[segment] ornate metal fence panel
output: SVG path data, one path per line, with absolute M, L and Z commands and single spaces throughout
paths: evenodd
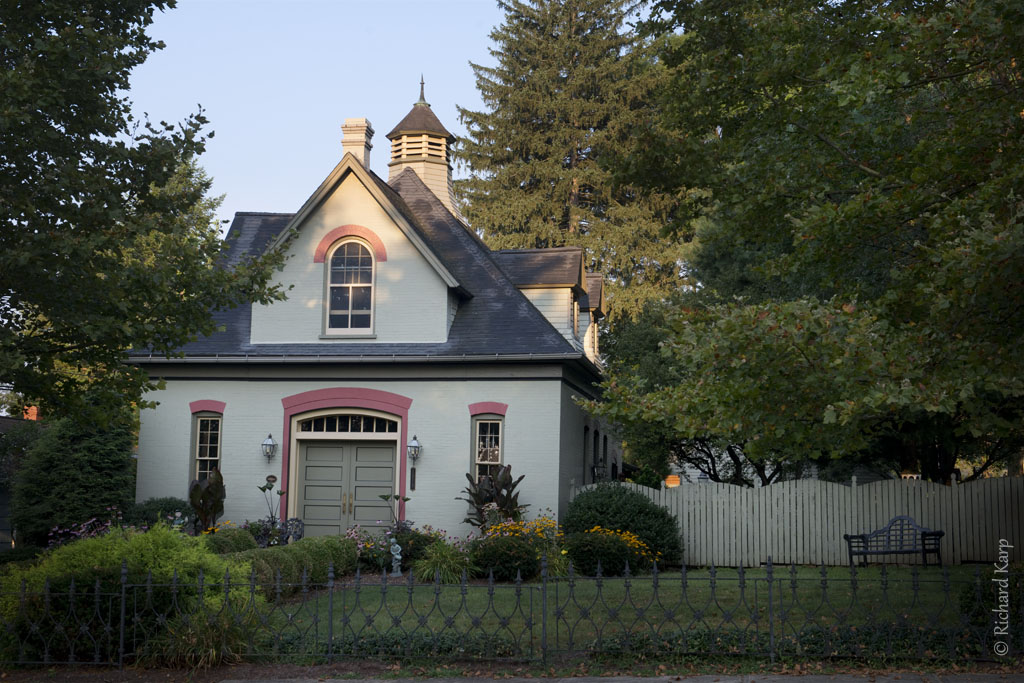
M 463 660 L 470 659 L 536 661 L 578 656 L 665 659 L 693 655 L 835 659 L 999 660 L 1024 654 L 1024 574 L 990 567 L 894 567 L 847 568 L 772 566 L 755 569 L 685 569 L 619 577 L 547 576 L 530 583 L 500 584 L 488 579 L 448 584 L 374 574 L 337 578 L 329 568 L 326 582 L 260 584 L 254 577 L 199 577 L 198 582 L 153 581 L 130 583 L 125 569 L 118 584 L 58 579 L 39 587 L 0 594 L 0 661 L 7 663 L 195 664 L 225 656 L 229 659 L 325 662 L 348 657 Z

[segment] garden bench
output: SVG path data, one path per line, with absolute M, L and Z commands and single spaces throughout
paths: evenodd
M 920 554 L 926 567 L 929 554 L 935 554 L 941 567 L 940 539 L 944 536 L 945 531 L 936 531 L 922 527 L 910 516 L 900 515 L 891 519 L 886 526 L 866 534 L 843 534 L 848 546 L 850 566 L 854 565 L 854 556 L 861 556 L 863 565 L 867 565 L 867 556 L 872 555 L 905 554 Z

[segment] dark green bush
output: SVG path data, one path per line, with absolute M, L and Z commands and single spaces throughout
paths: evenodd
M 50 423 L 28 449 L 15 475 L 11 507 L 12 520 L 22 542 L 45 547 L 49 542 L 48 533 L 55 527 L 70 527 L 94 518 L 108 519 L 112 506 L 123 511 L 130 506 L 135 495 L 134 462 L 131 456 L 134 438 L 130 419 L 117 417 L 104 429 L 94 423 L 79 423 L 66 418 Z
M 34 546 L 22 545 L 17 545 L 19 546 L 0 552 L 0 567 L 8 568 L 7 565 L 13 566 L 22 564 L 27 566 L 38 556 L 43 552 L 42 548 Z
M 241 528 L 222 528 L 216 532 L 203 536 L 209 548 L 214 552 L 218 554 L 234 553 L 254 549 L 258 547 L 251 534 Z
M 634 532 L 652 551 L 661 553 L 661 564 L 676 565 L 681 562 L 682 550 L 678 523 L 674 515 L 645 496 L 623 485 L 613 482 L 599 484 L 595 487 L 579 494 L 570 502 L 567 513 L 563 521 L 563 529 L 566 534 L 586 531 L 596 526 Z
M 482 576 L 487 576 L 492 569 L 495 580 L 502 581 L 514 581 L 519 571 L 523 582 L 533 578 L 540 572 L 540 559 L 530 542 L 523 538 L 515 536 L 493 536 L 482 538 L 472 543 L 470 555 L 472 561 Z
M 127 524 L 138 526 L 152 526 L 158 522 L 171 523 L 168 517 L 174 515 L 175 511 L 180 511 L 183 516 L 188 516 L 191 510 L 188 502 L 183 499 L 172 497 L 163 497 L 161 498 L 152 498 L 140 503 L 134 503 L 124 510 L 124 519 Z
M 635 554 L 626 541 L 617 536 L 605 534 L 576 532 L 565 536 L 564 545 L 575 572 L 587 576 L 596 576 L 599 562 L 602 576 L 622 576 L 628 561 L 631 572 L 637 569 Z

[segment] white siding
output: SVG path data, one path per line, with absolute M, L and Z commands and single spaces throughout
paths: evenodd
M 562 288 L 529 288 L 520 290 L 560 333 L 571 343 L 578 346 L 580 341 L 574 336 L 573 323 L 573 303 L 572 290 L 566 286 Z
M 295 285 L 287 294 L 289 300 L 265 306 L 252 305 L 251 343 L 351 343 L 348 339 L 320 339 L 323 326 L 323 301 L 325 282 L 325 263 L 314 263 L 314 253 L 321 240 L 332 230 L 340 226 L 354 224 L 369 229 L 381 239 L 386 250 L 387 261 L 376 263 L 374 301 L 374 339 L 359 338 L 357 343 L 443 342 L 447 339 L 448 319 L 448 288 L 441 278 L 354 175 L 349 174 L 326 200 L 304 222 L 290 248 L 290 257 L 277 277 L 281 282 Z

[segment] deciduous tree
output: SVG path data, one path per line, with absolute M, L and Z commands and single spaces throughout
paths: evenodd
M 638 130 L 630 162 L 621 170 L 635 183 L 665 193 L 701 182 L 710 190 L 694 210 L 678 217 L 677 229 L 696 232 L 699 247 L 690 265 L 699 287 L 672 316 L 660 356 L 677 370 L 679 382 L 652 390 L 622 372 L 607 382 L 611 402 L 601 412 L 624 421 L 668 420 L 681 437 L 711 436 L 740 444 L 752 458 L 782 452 L 811 457 L 851 457 L 882 453 L 894 467 L 917 469 L 930 480 L 948 481 L 959 458 L 971 457 L 980 464 L 1019 457 L 1024 429 L 1024 133 L 1023 14 L 1018 3 L 1000 0 L 956 2 L 796 1 L 791 2 L 664 1 L 662 31 L 675 32 L 663 57 L 674 80 L 661 99 L 662 126 L 676 131 L 659 145 Z
M 252 300 L 269 301 L 282 293 L 269 284 L 272 267 L 281 257 L 247 261 L 232 269 L 215 268 L 221 244 L 210 201 L 204 197 L 210 184 L 193 162 L 205 143 L 202 111 L 177 125 L 141 123 L 133 114 L 127 95 L 130 71 L 161 45 L 145 33 L 156 11 L 173 7 L 172 0 L 126 0 L 114 3 L 83 3 L 70 0 L 34 2 L 0 1 L 0 310 L 0 379 L 28 400 L 43 403 L 53 415 L 95 408 L 94 415 L 104 416 L 108 405 L 137 399 L 149 384 L 144 372 L 123 363 L 126 348 L 148 348 L 165 355 L 192 338 L 215 330 L 211 312 Z M 88 387 L 92 402 L 81 399 Z

